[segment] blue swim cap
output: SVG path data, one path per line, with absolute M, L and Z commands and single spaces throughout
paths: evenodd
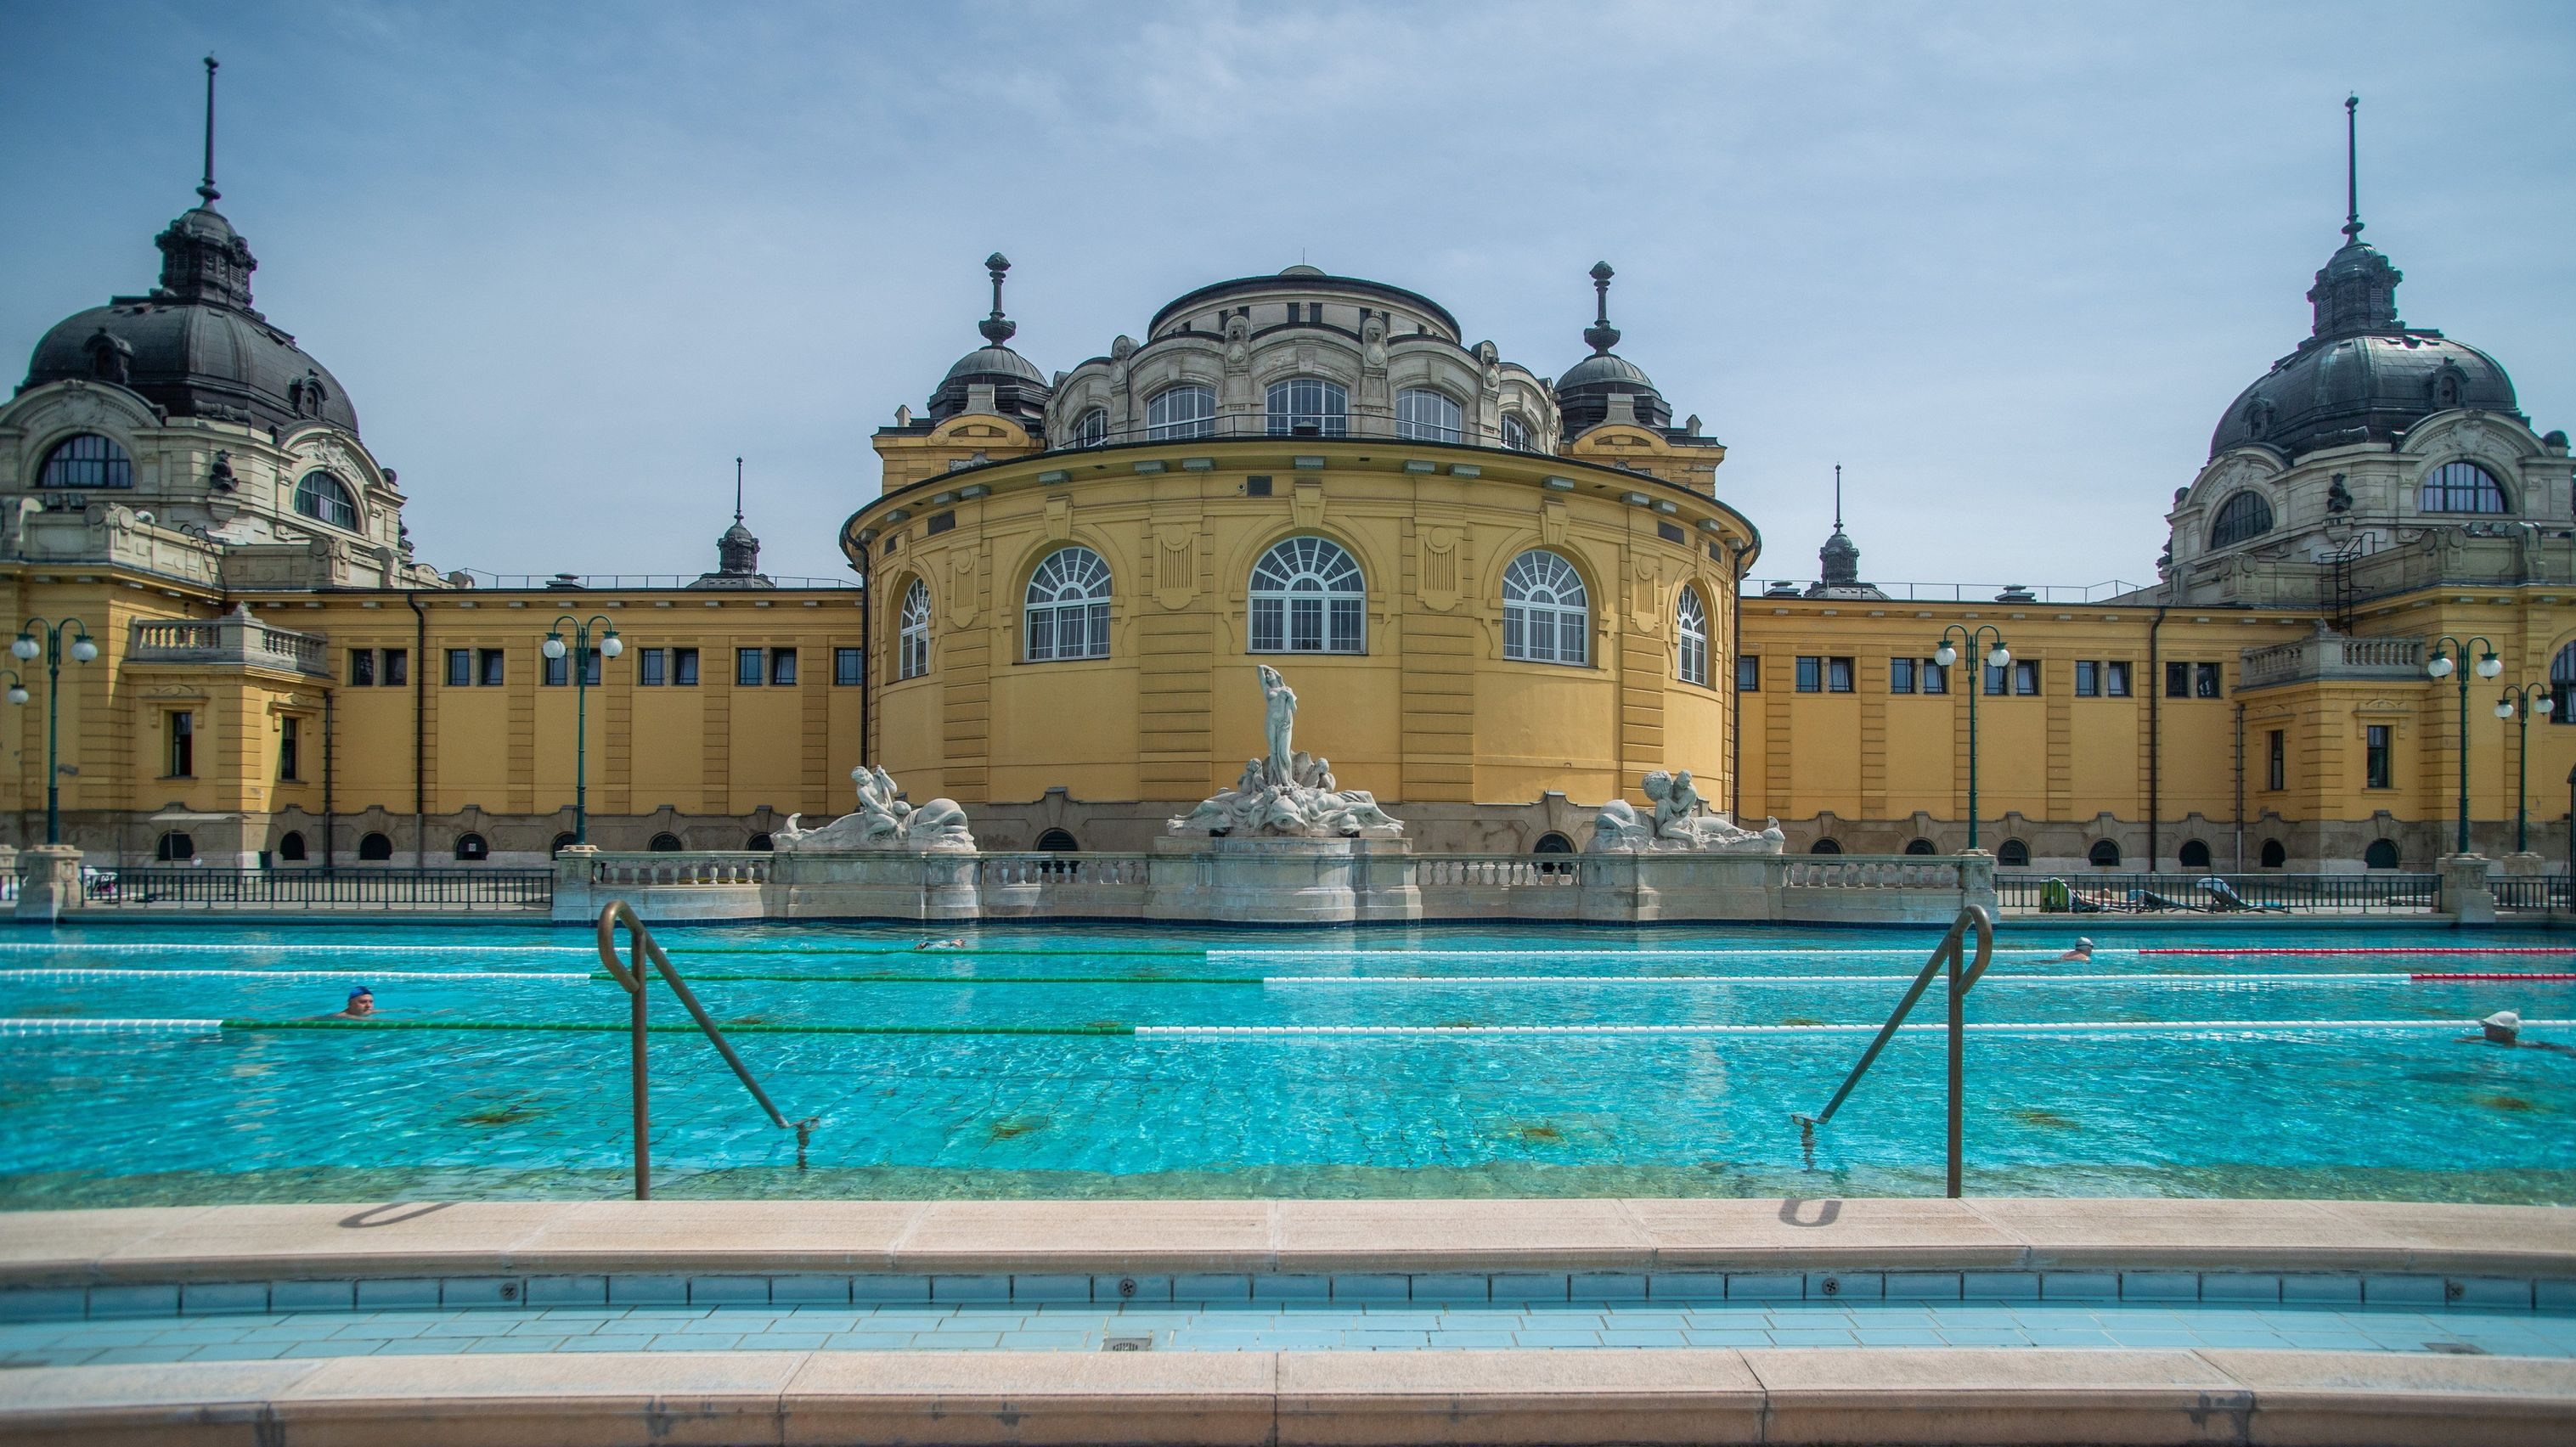
M 358 985 L 349 991 L 349 998 L 354 999 L 362 995 L 372 996 L 372 991 L 370 987 L 363 985 Z

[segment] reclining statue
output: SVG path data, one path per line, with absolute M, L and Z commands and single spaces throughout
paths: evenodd
M 895 781 L 882 769 L 862 765 L 851 774 L 857 793 L 857 810 L 816 829 L 800 828 L 801 814 L 791 814 L 786 826 L 773 833 L 773 847 L 778 850 L 848 850 L 973 852 L 976 848 L 964 810 L 949 798 L 935 798 L 917 807 L 903 801 Z
M 1651 803 L 1651 812 L 1643 814 L 1624 800 L 1612 800 L 1601 808 L 1587 852 L 1687 852 L 1781 854 L 1786 840 L 1774 817 L 1760 833 L 1741 829 L 1728 814 L 1706 811 L 1688 770 L 1673 772 L 1658 770 L 1645 774 L 1641 787 Z

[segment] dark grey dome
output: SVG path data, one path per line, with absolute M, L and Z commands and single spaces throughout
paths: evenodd
M 1612 395 L 1629 394 L 1637 422 L 1650 427 L 1665 428 L 1671 424 L 1671 410 L 1641 368 L 1612 352 L 1622 335 L 1608 320 L 1606 297 L 1613 270 L 1606 261 L 1597 263 L 1589 272 L 1596 291 L 1596 320 L 1582 335 L 1594 353 L 1578 362 L 1555 380 L 1564 437 L 1571 439 L 1608 419 Z
M 52 327 L 36 345 L 22 389 L 69 378 L 90 378 L 124 385 L 173 415 L 284 427 L 316 419 L 356 434 L 355 409 L 334 376 L 251 306 L 249 277 L 257 262 L 228 221 L 209 206 L 183 213 L 157 240 L 164 257 L 161 285 L 146 297 L 120 297 L 72 316 Z
M 967 408 L 971 386 L 991 385 L 996 412 L 1019 421 L 1034 435 L 1042 431 L 1046 403 L 1052 389 L 1044 373 L 1006 345 L 1018 328 L 1002 311 L 1002 286 L 1011 262 L 997 251 L 985 263 L 992 284 L 992 311 L 977 326 L 986 344 L 960 358 L 948 371 L 930 398 L 928 414 L 934 423 L 962 414 Z
M 1045 385 L 1047 380 L 1037 367 L 1007 346 L 990 345 L 975 350 L 960 358 L 947 372 L 944 381 L 967 379 L 1014 379 Z
M 1600 384 L 1617 384 L 1622 390 L 1652 392 L 1656 389 L 1641 368 L 1616 354 L 1604 352 L 1587 357 L 1567 370 L 1556 382 L 1558 391 Z

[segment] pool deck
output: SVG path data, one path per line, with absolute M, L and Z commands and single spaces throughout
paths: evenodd
M 1771 1442 L 2488 1443 L 2576 1441 L 2576 1361 L 2385 1352 L 1887 1348 L 1376 1352 L 749 1352 L 376 1358 L 33 1368 L 0 1372 L 0 1442 L 334 1443 L 1311 1442 Z M 2576 1299 L 2576 1208 L 2307 1201 L 1804 1199 L 1800 1200 L 659 1202 L 496 1202 L 152 1208 L 0 1214 L 0 1289 L 220 1281 L 713 1273 L 1232 1273 L 2218 1271 L 2538 1283 L 2546 1306 Z

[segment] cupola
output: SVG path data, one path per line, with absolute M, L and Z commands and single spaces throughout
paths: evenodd
M 1596 294 L 1596 320 L 1582 335 L 1593 352 L 1556 379 L 1555 385 L 1565 436 L 1570 439 L 1622 412 L 1612 398 L 1627 397 L 1624 413 L 1617 418 L 1657 429 L 1670 427 L 1671 410 L 1642 369 L 1612 351 L 1622 335 L 1608 320 L 1605 297 L 1615 270 L 1604 260 L 1590 270 Z
M 985 411 L 1018 421 L 1034 433 L 1042 431 L 1046 402 L 1051 390 L 1044 373 L 1007 345 L 1018 329 L 1002 310 L 1002 287 L 1011 262 L 998 251 L 985 260 L 992 287 L 992 311 L 977 326 L 986 344 L 960 358 L 948 371 L 929 401 L 928 415 L 934 423 L 971 411 Z

